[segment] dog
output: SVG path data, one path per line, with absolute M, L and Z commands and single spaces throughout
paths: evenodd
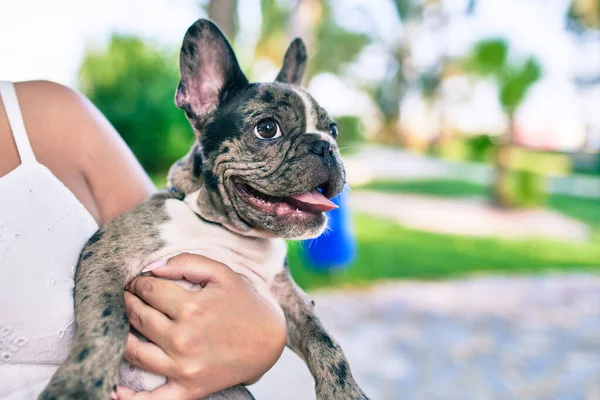
M 76 334 L 66 361 L 60 366 L 39 398 L 43 400 L 108 399 L 118 383 L 138 390 L 152 390 L 167 380 L 137 369 L 121 360 L 130 326 L 124 303 L 124 287 L 148 267 L 183 252 L 201 254 L 225 264 L 248 279 L 260 294 L 276 305 L 286 318 L 289 347 L 305 360 L 315 381 L 317 399 L 368 399 L 353 377 L 341 347 L 326 331 L 314 312 L 314 304 L 292 279 L 285 261 L 286 247 L 284 239 L 304 239 L 317 237 L 324 231 L 327 221 L 325 212 L 336 206 L 329 200 L 341 192 L 345 184 L 345 172 L 336 142 L 337 130 L 335 122 L 300 85 L 307 59 L 306 48 L 301 39 L 295 39 L 286 51 L 282 68 L 273 83 L 249 83 L 241 70 L 231 46 L 217 26 L 208 20 L 199 19 L 186 31 L 180 54 L 180 79 L 175 98 L 176 105 L 183 110 L 198 138 L 188 153 L 172 166 L 168 175 L 169 190 L 156 194 L 135 209 L 106 224 L 89 239 L 81 254 L 75 274 L 74 290 Z M 207 397 L 211 399 L 253 399 L 250 393 L 242 384 Z M 189 289 L 202 290 L 198 286 L 187 282 Z

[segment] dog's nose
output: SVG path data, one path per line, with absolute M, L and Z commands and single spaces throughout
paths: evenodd
M 323 159 L 327 159 L 331 157 L 333 157 L 333 150 L 330 143 L 326 141 L 320 140 L 316 140 L 318 141 L 313 142 L 311 146 L 311 152 L 323 158 Z

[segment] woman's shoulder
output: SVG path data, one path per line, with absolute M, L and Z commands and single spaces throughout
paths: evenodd
M 15 82 L 14 85 L 18 93 L 21 103 L 25 97 L 30 101 L 32 98 L 45 99 L 51 98 L 59 102 L 64 102 L 73 101 L 81 95 L 75 90 L 59 83 L 45 80 L 36 80 L 32 81 Z
M 102 114 L 84 95 L 73 89 L 57 83 L 46 81 L 17 82 L 15 86 L 21 108 L 25 125 L 34 153 L 38 161 L 50 169 L 78 198 L 99 223 L 103 223 L 134 207 L 146 198 L 154 189 L 149 179 L 133 155 L 120 136 Z M 11 135 L 8 126 L 3 126 L 0 119 L 0 136 Z
M 85 148 L 86 142 L 90 140 L 95 133 L 90 130 L 78 129 L 88 123 L 90 116 L 85 106 L 85 97 L 76 91 L 66 86 L 51 81 L 29 81 L 14 83 L 28 136 L 38 161 L 48 166 L 59 166 L 59 172 L 64 167 L 68 166 L 81 172 L 81 150 Z
M 38 161 L 42 162 L 46 161 L 52 164 L 59 160 L 70 163 L 72 167 L 82 168 L 83 154 L 90 143 L 105 139 L 110 133 L 100 129 L 91 129 L 101 118 L 97 109 L 91 104 L 87 98 L 76 90 L 55 82 L 47 81 L 28 81 L 15 83 L 15 87 L 19 101 L 28 135 Z
M 55 160 L 62 158 L 57 150 L 63 149 L 59 142 L 66 138 L 69 130 L 62 131 L 58 130 L 58 110 L 64 110 L 70 107 L 74 101 L 76 93 L 64 86 L 56 83 L 45 81 L 32 81 L 28 82 L 20 82 L 14 84 L 28 137 L 38 161 L 45 164 L 53 165 Z M 20 163 L 19 157 L 4 107 L 0 106 L 0 151 L 3 157 L 0 157 L 0 176 L 17 167 Z M 70 157 L 61 160 L 63 165 L 73 168 L 74 157 Z M 69 146 L 77 145 L 69 141 Z M 0 98 L 1 106 L 4 100 Z M 57 138 L 56 132 L 60 133 Z

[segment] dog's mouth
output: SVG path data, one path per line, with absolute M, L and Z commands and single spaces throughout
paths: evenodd
M 338 206 L 327 197 L 331 195 L 329 182 L 323 182 L 311 190 L 303 193 L 287 196 L 272 196 L 262 192 L 254 188 L 244 181 L 236 180 L 235 187 L 245 201 L 252 207 L 265 214 L 280 217 L 300 217 L 307 214 L 318 214 L 335 209 Z

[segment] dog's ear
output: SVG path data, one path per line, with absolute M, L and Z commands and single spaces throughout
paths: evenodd
M 184 38 L 180 54 L 180 72 L 181 78 L 175 97 L 176 105 L 184 110 L 189 118 L 201 124 L 212 115 L 218 106 L 226 102 L 237 94 L 248 85 L 248 81 L 240 68 L 232 48 L 219 28 L 213 22 L 203 19 L 198 19 L 187 31 Z
M 284 60 L 282 68 L 276 78 L 277 83 L 278 82 L 288 83 L 300 86 L 306 66 L 307 54 L 305 45 L 301 38 L 295 38 L 290 45 L 285 54 Z

